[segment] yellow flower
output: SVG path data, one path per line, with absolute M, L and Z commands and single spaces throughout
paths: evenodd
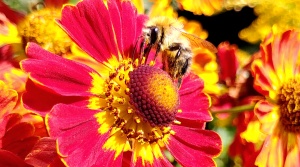
M 68 1 L 64 0 L 56 1 L 45 0 L 45 8 L 43 3 L 37 3 L 31 7 L 31 13 L 24 15 L 20 13 L 9 8 L 4 2 L 0 2 L 1 8 L 3 13 L 8 17 L 10 21 L 6 20 L 2 17 L 0 17 L 0 20 L 4 22 L 4 26 L 0 26 L 0 46 L 5 45 L 13 45 L 14 54 L 17 54 L 14 52 L 23 52 L 25 46 L 27 42 L 33 42 L 37 43 L 45 49 L 53 53 L 60 55 L 70 52 L 70 47 L 72 43 L 68 35 L 56 24 L 55 19 L 60 18 L 61 14 L 61 6 Z M 3 29 L 8 29 L 8 31 L 3 31 Z

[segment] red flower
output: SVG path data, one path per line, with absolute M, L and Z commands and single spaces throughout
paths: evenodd
M 229 86 L 233 86 L 233 85 L 235 81 L 239 65 L 236 53 L 237 47 L 238 46 L 232 45 L 231 45 L 227 42 L 222 42 L 218 47 L 218 58 L 220 66 L 220 70 L 219 79 L 224 82 Z
M 215 163 L 212 158 L 218 155 L 221 149 L 221 141 L 219 136 L 214 132 L 203 129 L 206 122 L 213 119 L 208 111 L 209 99 L 202 91 L 203 83 L 197 76 L 190 74 L 185 77 L 179 91 L 168 74 L 164 71 L 137 59 L 137 55 L 132 55 L 135 43 L 140 35 L 145 19 L 144 15 L 137 15 L 136 10 L 130 1 L 119 1 L 112 0 L 105 2 L 97 0 L 83 0 L 75 6 L 65 6 L 62 12 L 62 18 L 59 23 L 81 48 L 97 61 L 98 67 L 93 66 L 77 61 L 68 60 L 41 49 L 38 45 L 30 43 L 27 49 L 27 54 L 31 58 L 22 62 L 22 68 L 30 74 L 31 81 L 27 83 L 27 93 L 22 97 L 26 107 L 46 116 L 46 122 L 50 136 L 57 139 L 57 148 L 62 159 L 68 166 L 120 166 L 130 163 L 134 166 L 172 166 L 163 153 L 165 149 L 169 150 L 180 164 L 184 166 L 214 166 Z

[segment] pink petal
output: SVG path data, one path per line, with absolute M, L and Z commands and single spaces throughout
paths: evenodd
M 35 43 L 31 42 L 29 42 L 26 47 L 26 55 L 30 58 L 42 60 L 55 61 L 65 61 L 63 60 L 65 59 L 60 56 L 54 54 L 42 48 L 42 47 Z
M 90 95 L 89 90 L 91 86 L 92 78 L 90 74 L 92 72 L 96 73 L 95 71 L 88 67 L 82 64 L 77 63 L 73 61 L 65 59 L 55 55 L 49 54 L 48 53 L 49 57 L 45 59 L 27 59 L 21 62 L 21 66 L 24 71 L 30 73 L 30 78 L 35 80 L 51 89 L 57 93 L 62 95 L 75 96 L 86 96 Z M 29 44 L 29 48 L 27 51 L 28 54 L 35 55 L 45 52 L 38 47 L 31 48 Z
M 180 126 L 187 127 L 191 129 L 195 129 L 196 130 L 201 129 L 199 130 L 205 129 L 206 125 L 206 122 L 205 122 L 198 120 L 194 120 L 189 118 L 187 119 L 183 119 L 179 117 L 176 117 L 176 121 L 177 119 L 180 123 Z
M 109 151 L 99 150 L 99 154 L 100 158 L 97 161 L 95 165 L 95 166 L 112 167 L 120 167 L 122 163 L 123 153 L 122 153 L 115 159 L 114 160 L 115 152 L 111 151 Z
M 137 15 L 137 12 L 135 6 L 129 1 L 116 1 L 118 2 L 113 1 L 109 1 L 108 4 L 108 10 L 109 10 L 117 40 L 119 48 L 119 49 L 124 57 L 128 57 L 131 56 L 133 48 L 137 40 L 137 39 L 141 34 L 143 25 L 145 21 L 146 17 L 145 15 Z
M 150 167 L 155 166 L 150 164 L 151 163 L 146 162 L 145 161 L 143 165 L 143 162 L 141 158 L 138 158 L 136 162 L 137 163 L 132 163 L 130 167 Z
M 123 57 L 128 57 L 132 52 L 133 47 L 141 33 L 146 16 L 141 15 L 137 15 L 136 9 L 130 1 L 107 1 L 107 9 L 103 1 L 96 1 L 86 0 L 79 3 L 76 7 L 66 6 L 62 12 L 62 18 L 59 22 L 61 25 L 80 47 L 93 57 L 100 62 L 105 61 L 113 55 L 118 56 L 120 52 Z
M 217 156 L 220 153 L 222 144 L 221 142 L 221 138 L 220 137 L 216 132 L 208 130 L 199 130 L 195 131 L 190 129 L 186 127 L 173 125 L 172 128 L 175 132 L 175 133 L 174 137 L 183 144 L 187 145 L 185 146 L 190 146 L 191 148 L 199 150 L 198 154 L 200 154 L 211 157 Z
M 179 90 L 180 96 L 184 96 L 183 95 L 192 93 L 197 90 L 200 93 L 202 90 L 204 86 L 204 84 L 203 80 L 202 80 L 196 75 L 192 73 L 189 73 L 187 76 L 183 77 L 183 79 L 181 87 Z
M 147 163 L 149 162 L 144 162 L 144 165 L 142 159 L 139 157 L 135 163 L 131 163 L 131 165 L 129 166 L 134 167 L 173 167 L 173 166 L 168 160 L 165 156 L 162 158 L 158 159 L 154 159 L 153 164 Z
M 44 116 L 51 110 L 54 105 L 60 103 L 73 105 L 78 106 L 87 106 L 88 102 L 88 98 L 86 97 L 70 96 L 62 96 L 53 92 L 41 85 L 34 83 L 30 80 L 28 80 L 26 85 L 26 89 L 27 91 L 23 94 L 22 99 L 25 108 L 33 111 L 43 116 Z
M 209 105 L 208 97 L 202 93 L 200 92 L 195 91 L 194 93 L 186 94 L 180 98 L 180 108 L 182 111 L 182 113 L 178 113 L 176 116 L 176 117 L 184 119 L 188 119 L 198 121 L 203 121 L 207 122 L 212 120 L 212 117 L 208 109 Z
M 113 31 L 112 22 L 108 11 L 103 1 L 84 0 L 79 2 L 76 6 L 66 6 L 63 8 L 61 20 L 59 22 L 66 31 L 83 50 L 100 62 L 106 61 L 112 55 L 118 55 L 118 47 L 116 43 Z
M 161 167 L 173 167 L 173 166 L 168 160 L 165 156 L 164 158 L 159 159 L 155 159 L 154 164 L 154 166 Z
M 115 153 L 113 151 L 103 150 L 102 146 L 105 143 L 109 136 L 109 133 L 104 134 L 102 135 L 98 133 L 99 124 L 97 122 L 94 116 L 98 111 L 91 110 L 73 106 L 61 104 L 57 104 L 49 114 L 46 120 L 49 128 L 49 133 L 51 137 L 57 138 L 58 147 L 59 151 L 62 155 L 69 166 L 87 166 L 100 165 L 107 166 L 111 165 L 116 166 L 120 166 L 122 159 L 121 154 L 114 160 Z
M 179 91 L 180 97 L 180 107 L 179 107 L 182 111 L 182 113 L 178 113 L 176 117 L 183 119 L 188 119 L 198 121 L 203 121 L 207 122 L 212 120 L 212 117 L 208 110 L 209 106 L 209 102 L 208 97 L 204 94 L 202 92 L 203 85 L 203 81 L 197 76 L 193 74 L 190 74 L 183 79 L 182 85 Z
M 167 147 L 172 154 L 180 164 L 187 167 L 200 166 L 215 166 L 215 162 L 213 161 L 212 157 L 220 153 L 221 149 L 221 140 L 219 136 L 215 133 L 211 131 L 205 131 L 207 130 L 199 131 L 191 131 L 184 127 L 174 126 L 172 128 L 175 132 L 175 136 L 171 136 L 169 140 Z

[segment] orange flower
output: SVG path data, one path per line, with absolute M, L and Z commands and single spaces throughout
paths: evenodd
M 252 67 L 252 71 L 255 78 L 255 89 L 267 98 L 258 102 L 256 106 L 255 111 L 261 124 L 261 131 L 268 135 L 264 142 L 264 144 L 260 153 L 256 160 L 256 165 L 261 166 L 300 166 L 299 154 L 300 152 L 299 135 L 300 129 L 299 114 L 299 110 L 300 73 L 299 57 L 300 51 L 300 35 L 298 31 L 290 30 L 280 34 L 272 33 L 263 42 L 260 49 L 261 59 L 255 60 Z

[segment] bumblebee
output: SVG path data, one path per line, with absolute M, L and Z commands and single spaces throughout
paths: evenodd
M 183 26 L 180 22 L 174 19 L 166 17 L 160 16 L 162 17 L 156 17 L 148 21 L 143 29 L 141 49 L 141 54 L 147 58 L 149 53 L 151 49 L 155 49 L 155 59 L 158 54 L 162 54 L 162 59 L 163 69 L 170 75 L 173 80 L 178 82 L 178 87 L 180 87 L 182 81 L 182 77 L 188 72 L 191 66 L 193 54 L 191 49 L 200 47 L 202 48 L 206 48 L 213 52 L 217 52 L 216 47 L 211 43 L 192 34 L 188 33 L 184 31 Z

